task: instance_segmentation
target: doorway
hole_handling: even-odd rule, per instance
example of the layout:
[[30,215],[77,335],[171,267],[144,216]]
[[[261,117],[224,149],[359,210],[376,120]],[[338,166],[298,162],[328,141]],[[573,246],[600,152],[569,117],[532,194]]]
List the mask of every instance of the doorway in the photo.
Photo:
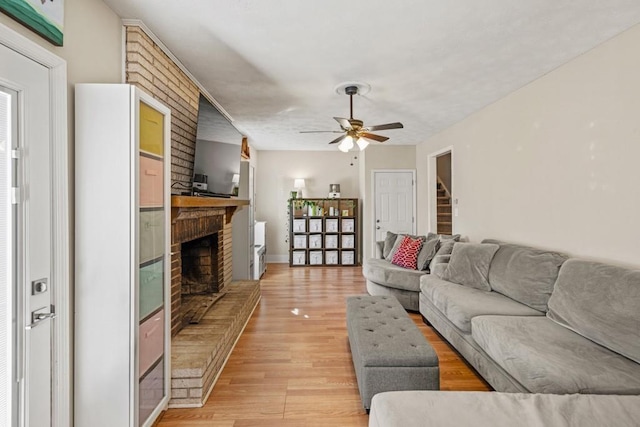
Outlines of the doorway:
[[3,297],[0,301],[0,338],[4,350],[0,360],[0,383],[6,386],[0,392],[0,424],[20,426],[65,426],[71,424],[70,409],[71,348],[70,344],[69,251],[67,104],[66,62],[0,23],[0,228],[1,256],[0,284]]
[[456,200],[453,196],[453,147],[449,147],[431,154],[429,157],[428,171],[429,217],[429,230],[438,234],[443,234],[452,235],[454,228],[454,218],[456,215]]
[[374,224],[373,254],[375,254],[376,241],[381,241],[385,239],[387,231],[406,234],[416,234],[416,225],[415,221],[416,211],[415,170],[377,170],[373,173],[374,199]]

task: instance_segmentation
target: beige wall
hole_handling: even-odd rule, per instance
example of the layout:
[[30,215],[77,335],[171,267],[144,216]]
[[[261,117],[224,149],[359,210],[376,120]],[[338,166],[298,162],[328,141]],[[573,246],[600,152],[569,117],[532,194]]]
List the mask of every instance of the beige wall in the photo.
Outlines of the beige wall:
[[267,221],[267,249],[269,262],[288,262],[287,223],[287,201],[295,178],[304,178],[306,186],[303,192],[304,198],[327,197],[329,190],[329,184],[338,182],[341,186],[341,197],[350,198],[359,198],[359,159],[354,159],[358,154],[351,153],[347,154],[337,151],[260,151],[258,155],[259,161],[259,166],[256,170],[256,219]]
[[0,23],[4,24],[67,61],[67,71],[69,87],[69,116],[71,141],[73,141],[73,86],[77,83],[99,82],[104,83],[117,83],[122,81],[122,25],[119,17],[100,0],[65,0],[64,46],[56,47],[50,43],[4,14],[0,14]]
[[[361,195],[362,213],[362,229],[363,233],[362,246],[363,249],[362,254],[364,259],[375,255],[374,248],[373,216],[374,208],[372,176],[374,170],[390,170],[395,169],[416,170],[416,146],[408,146],[371,145],[363,152],[362,160],[364,165],[362,173],[362,187],[364,190]],[[418,198],[420,198],[420,185],[417,189]],[[420,213],[418,216],[417,222],[419,222]]]
[[[454,232],[468,236],[472,242],[489,237],[566,251],[569,255],[640,266],[640,189],[640,169],[637,164],[640,157],[640,87],[638,47],[640,43],[640,25],[631,29],[477,113],[417,147],[419,185],[426,184],[427,155],[448,146],[454,146],[453,161],[454,198],[459,200],[459,216],[454,219]],[[426,212],[428,201],[424,196],[419,202],[420,211]],[[428,232],[426,222],[420,222],[419,232]]]

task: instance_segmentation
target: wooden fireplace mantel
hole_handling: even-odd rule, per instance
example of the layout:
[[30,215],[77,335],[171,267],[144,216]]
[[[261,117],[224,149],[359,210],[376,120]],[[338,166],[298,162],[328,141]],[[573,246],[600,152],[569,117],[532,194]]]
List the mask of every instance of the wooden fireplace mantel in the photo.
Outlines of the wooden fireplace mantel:
[[208,197],[185,196],[171,195],[172,216],[172,220],[178,216],[180,212],[186,209],[201,208],[226,208],[226,221],[230,223],[233,214],[244,206],[248,206],[251,202],[247,199]]

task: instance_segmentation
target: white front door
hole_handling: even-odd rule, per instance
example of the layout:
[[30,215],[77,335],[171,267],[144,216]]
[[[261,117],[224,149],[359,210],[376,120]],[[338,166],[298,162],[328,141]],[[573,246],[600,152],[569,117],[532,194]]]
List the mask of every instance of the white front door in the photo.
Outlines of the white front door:
[[5,308],[10,324],[3,325],[7,333],[7,348],[11,349],[6,357],[12,359],[7,374],[12,385],[6,417],[11,419],[11,425],[41,427],[52,426],[52,386],[54,379],[52,373],[54,317],[55,305],[53,288],[57,285],[52,279],[52,208],[51,113],[49,69],[42,65],[0,44],[0,98],[2,117],[0,145],[3,167],[1,209],[3,213],[0,239],[3,243],[3,260],[7,267],[2,270],[2,282],[8,297]]
[[374,222],[376,241],[381,241],[385,239],[387,231],[399,233],[415,234],[415,195],[414,184],[415,180],[413,171],[374,171],[374,189],[375,203]]

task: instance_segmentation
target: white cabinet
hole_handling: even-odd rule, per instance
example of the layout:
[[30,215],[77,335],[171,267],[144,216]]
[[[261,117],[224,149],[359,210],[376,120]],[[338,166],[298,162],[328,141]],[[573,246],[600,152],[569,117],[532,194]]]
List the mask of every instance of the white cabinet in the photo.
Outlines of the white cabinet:
[[232,224],[233,254],[232,258],[233,268],[232,273],[233,280],[251,280],[253,276],[255,257],[255,253],[253,249],[254,241],[254,213],[255,209],[254,204],[254,167],[247,161],[240,162],[240,173],[238,191],[238,198],[243,199],[248,199],[250,203],[238,211],[233,215]]
[[267,252],[266,241],[266,221],[256,221],[254,225],[254,250],[255,254],[254,269],[254,280],[259,280],[266,270],[266,256]]
[[169,251],[170,229],[170,110],[133,86],[122,84],[80,84],[75,86],[75,237],[74,418],[77,427],[151,426],[166,407],[170,393],[170,260]]

